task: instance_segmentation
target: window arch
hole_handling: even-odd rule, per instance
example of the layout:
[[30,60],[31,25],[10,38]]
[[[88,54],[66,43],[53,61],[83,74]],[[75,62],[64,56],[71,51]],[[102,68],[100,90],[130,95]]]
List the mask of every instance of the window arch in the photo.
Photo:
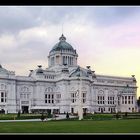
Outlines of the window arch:
[[115,100],[114,91],[110,90],[108,93],[108,104],[114,104],[115,101],[113,100]]
[[24,86],[20,88],[20,96],[21,100],[25,100],[29,99],[30,93],[29,87]]
[[86,91],[86,88],[84,87],[82,87],[82,91]]
[[0,87],[1,90],[6,90],[7,88],[6,84],[1,84]]
[[103,90],[99,90],[98,92],[97,99],[98,104],[105,104],[105,98],[104,91]]
[[24,92],[29,92],[29,88],[25,86],[21,87],[21,90],[19,91]]
[[53,88],[49,87],[48,86],[45,90],[45,92],[53,92]]

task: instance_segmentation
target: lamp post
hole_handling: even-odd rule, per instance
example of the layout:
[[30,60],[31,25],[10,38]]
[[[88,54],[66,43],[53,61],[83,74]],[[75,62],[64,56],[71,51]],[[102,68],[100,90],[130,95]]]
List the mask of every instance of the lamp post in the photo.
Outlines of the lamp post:
[[[79,120],[82,120],[83,118],[83,114],[82,101],[82,96],[81,92],[82,84],[82,80],[80,76],[80,71],[79,69],[78,82],[79,80],[78,85],[78,112]],[[79,82],[80,82],[80,83],[79,84]]]

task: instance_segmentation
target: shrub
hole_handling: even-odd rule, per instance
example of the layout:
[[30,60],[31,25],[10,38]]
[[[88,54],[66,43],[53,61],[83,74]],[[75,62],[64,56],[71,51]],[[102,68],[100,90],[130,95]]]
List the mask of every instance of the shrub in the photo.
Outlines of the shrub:
[[45,118],[45,117],[43,113],[42,112],[41,119],[43,122]]
[[66,116],[66,118],[69,119],[69,113],[67,111]]

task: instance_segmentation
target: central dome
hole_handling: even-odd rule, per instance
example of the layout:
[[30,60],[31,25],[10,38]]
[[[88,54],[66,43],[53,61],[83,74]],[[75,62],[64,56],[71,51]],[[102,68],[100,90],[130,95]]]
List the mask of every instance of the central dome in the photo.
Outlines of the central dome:
[[60,38],[59,37],[59,42],[56,44],[54,46],[49,53],[48,60],[49,67],[58,66],[68,65],[69,66],[77,66],[77,60],[78,54],[77,54],[75,49],[68,43],[66,41],[66,37],[62,34]]
[[60,41],[54,46],[50,52],[54,51],[65,50],[74,50],[72,46],[68,43],[66,42],[66,38],[62,33],[62,35],[59,39]]

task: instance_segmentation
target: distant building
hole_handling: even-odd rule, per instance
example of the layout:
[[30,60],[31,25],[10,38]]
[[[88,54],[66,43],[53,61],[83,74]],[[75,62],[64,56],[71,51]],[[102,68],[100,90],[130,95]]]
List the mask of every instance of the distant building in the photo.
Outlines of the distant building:
[[43,69],[41,65],[38,65],[38,68],[34,70],[30,70],[29,76],[16,76],[14,72],[6,70],[0,64],[0,109],[5,111],[5,113],[17,113],[19,110],[23,113],[42,111],[62,113],[66,112],[73,113],[77,113],[78,109],[78,93],[80,89],[82,96],[82,103],[83,111],[88,113],[97,112],[107,113],[116,112],[130,112],[137,111],[137,97],[136,99],[137,91],[136,80],[134,75],[131,77],[124,77],[101,75],[97,74],[89,68],[91,67],[87,65],[87,68],[83,68],[77,65],[77,60],[78,56],[77,52],[70,44],[66,42],[66,38],[63,34],[59,39],[59,41],[52,49],[49,53],[48,60],[48,68]]

